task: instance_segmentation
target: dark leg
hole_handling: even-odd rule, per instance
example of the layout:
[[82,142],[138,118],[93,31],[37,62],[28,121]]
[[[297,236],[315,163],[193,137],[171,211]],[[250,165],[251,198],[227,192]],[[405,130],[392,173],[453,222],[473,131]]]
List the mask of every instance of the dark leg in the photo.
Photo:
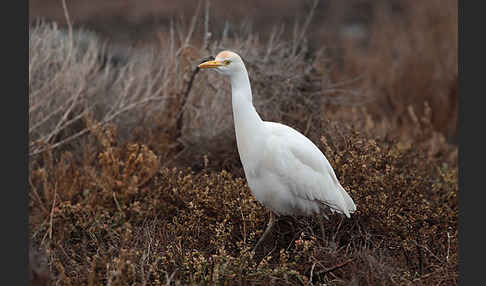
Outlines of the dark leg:
[[322,239],[324,242],[325,240],[324,223],[324,218],[319,213],[317,216],[318,222],[320,226]]
[[255,252],[257,248],[258,248],[261,243],[270,232],[275,222],[275,216],[271,210],[270,212],[270,216],[269,221],[267,225],[267,227],[265,231],[261,237],[258,241],[256,245],[253,250]]

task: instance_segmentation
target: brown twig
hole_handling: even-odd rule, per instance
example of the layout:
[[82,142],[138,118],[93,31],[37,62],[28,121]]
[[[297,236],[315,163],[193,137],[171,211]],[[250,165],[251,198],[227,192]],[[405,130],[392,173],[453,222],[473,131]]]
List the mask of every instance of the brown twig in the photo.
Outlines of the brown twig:
[[183,123],[183,112],[190,92],[192,88],[195,77],[199,71],[200,70],[198,66],[196,66],[193,70],[190,78],[188,82],[187,81],[186,89],[183,94],[181,100],[180,106],[180,110],[177,116],[176,123],[176,128],[177,136],[175,137],[180,138],[181,134]]
[[323,275],[338,269],[343,267],[353,261],[354,261],[354,258],[352,258],[346,261],[331,267],[326,270],[322,271],[317,274],[322,275]]

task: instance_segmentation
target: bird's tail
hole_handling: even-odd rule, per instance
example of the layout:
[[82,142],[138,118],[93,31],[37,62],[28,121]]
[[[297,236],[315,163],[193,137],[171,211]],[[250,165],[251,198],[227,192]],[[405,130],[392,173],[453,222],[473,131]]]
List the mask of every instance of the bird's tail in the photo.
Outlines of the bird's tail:
[[345,206],[348,212],[351,213],[355,212],[356,210],[356,206],[353,200],[352,199],[343,187],[340,184],[339,188],[340,186],[341,193],[343,197],[345,204]]
[[340,190],[341,198],[340,202],[336,204],[331,204],[328,202],[324,204],[329,208],[332,213],[336,212],[342,214],[344,214],[347,218],[351,218],[350,214],[356,211],[356,206],[353,200],[352,199],[343,187],[339,184],[338,185],[338,189]]

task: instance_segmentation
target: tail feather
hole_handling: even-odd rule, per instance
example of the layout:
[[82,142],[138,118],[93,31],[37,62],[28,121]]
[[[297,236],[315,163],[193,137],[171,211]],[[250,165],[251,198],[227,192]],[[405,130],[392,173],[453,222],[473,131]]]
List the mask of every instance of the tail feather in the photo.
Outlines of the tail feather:
[[344,200],[346,205],[346,207],[349,213],[352,213],[356,211],[356,206],[354,202],[347,192],[346,191],[341,185],[340,188]]

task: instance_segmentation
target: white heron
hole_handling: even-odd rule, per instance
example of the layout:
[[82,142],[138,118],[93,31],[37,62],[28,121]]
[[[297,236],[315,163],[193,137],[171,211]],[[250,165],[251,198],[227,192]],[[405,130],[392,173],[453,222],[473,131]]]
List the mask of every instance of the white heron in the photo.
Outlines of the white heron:
[[250,190],[257,200],[270,210],[270,216],[267,228],[255,246],[254,251],[268,234],[275,223],[275,215],[301,215],[308,216],[320,213],[324,207],[334,212],[343,214],[347,217],[356,210],[355,203],[339,182],[332,167],[324,155],[313,142],[296,130],[288,126],[274,122],[263,121],[257,112],[252,102],[252,93],[246,68],[240,56],[232,51],[222,51],[216,57],[198,64],[200,69],[213,69],[230,78],[232,91],[232,105],[237,146],[240,158]]

